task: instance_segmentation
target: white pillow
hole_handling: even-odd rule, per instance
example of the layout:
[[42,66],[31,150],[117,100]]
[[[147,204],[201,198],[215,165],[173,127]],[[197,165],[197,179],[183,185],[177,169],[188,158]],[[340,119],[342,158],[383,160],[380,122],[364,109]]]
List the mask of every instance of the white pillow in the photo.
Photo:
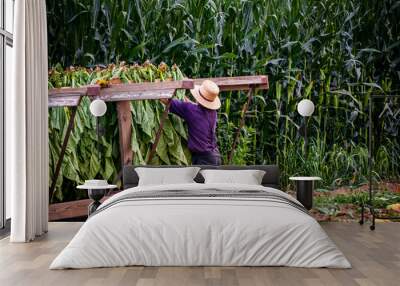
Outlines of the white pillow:
[[208,169],[200,171],[205,180],[205,184],[214,183],[227,183],[240,184],[257,185],[261,185],[264,176],[266,172],[261,170],[219,170]]
[[200,169],[199,167],[193,167],[171,168],[160,168],[142,167],[138,167],[134,169],[138,175],[139,179],[138,185],[141,186],[155,185],[176,184],[195,183],[194,180]]

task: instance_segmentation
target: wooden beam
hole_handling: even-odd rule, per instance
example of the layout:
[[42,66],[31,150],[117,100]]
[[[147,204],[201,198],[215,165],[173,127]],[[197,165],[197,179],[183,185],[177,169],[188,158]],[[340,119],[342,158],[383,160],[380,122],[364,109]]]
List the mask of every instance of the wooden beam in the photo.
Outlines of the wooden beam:
[[175,90],[176,89],[165,89],[161,90],[138,91],[130,91],[118,92],[120,93],[115,92],[112,94],[107,90],[101,90],[100,94],[101,94],[98,98],[108,102],[130,101],[135,100],[156,100],[164,98],[171,98]]
[[158,92],[163,90],[188,89],[192,89],[194,86],[194,81],[191,79],[183,79],[185,80],[173,81],[153,82],[149,82],[126,84],[112,84],[107,88],[101,89],[100,94],[102,96],[107,96],[126,93],[137,92],[155,91]]
[[84,200],[79,200],[67,202],[58,203],[49,205],[49,221],[56,221],[72,219],[77,218],[83,218],[88,216],[88,207],[92,201],[91,199],[82,199]]
[[131,146],[132,124],[132,120],[131,103],[130,101],[118,101],[117,104],[117,115],[118,119],[119,137],[120,152],[122,169],[124,165],[131,165],[133,158],[133,154]]
[[83,86],[85,87],[76,88],[66,87],[49,89],[48,96],[49,94],[49,97],[58,95],[63,96],[67,96],[72,95],[79,96],[86,95],[87,93],[87,86]]
[[210,80],[216,83],[219,87],[221,91],[247,90],[249,90],[254,87],[257,89],[268,89],[269,87],[268,77],[264,75],[258,75],[256,76],[248,76],[228,77],[206,78],[202,78],[194,79],[195,85],[200,85],[205,80]]
[[[51,204],[49,206],[49,221],[53,221],[68,220],[78,218],[83,218],[88,216],[88,207],[93,201],[90,199],[83,199],[79,200],[66,202]],[[113,195],[120,191],[112,191],[101,199],[101,203]],[[75,190],[70,190],[73,191]]]
[[88,86],[83,86],[85,87],[73,88],[68,87],[49,89],[48,96],[48,107],[54,107],[71,106],[69,107],[78,106],[80,103],[81,97],[87,95]]
[[49,108],[56,107],[73,107],[78,105],[79,99],[80,99],[82,95],[75,94],[77,95],[71,94],[67,94],[69,95],[57,95],[49,96],[48,99],[48,106]]
[[194,86],[194,81],[191,79],[183,79],[185,80],[174,81],[154,82],[150,82],[126,84],[110,84],[109,87],[103,88],[100,89],[99,85],[84,86],[79,88],[58,88],[49,90],[49,107],[66,106],[76,106],[80,96],[86,95],[102,99],[102,100],[112,102],[117,101],[140,100],[145,100],[152,99],[157,100],[163,98],[171,98],[173,93],[177,89],[192,89]]
[[[147,161],[147,165],[148,164],[152,161],[153,157],[156,152],[156,149],[162,134],[164,124],[166,119],[167,119],[169,111],[171,104],[172,101],[170,100],[166,106],[164,111],[160,120],[160,124],[158,130],[157,129],[155,140],[150,151]],[[176,93],[175,91],[174,96]]]
[[78,107],[82,99],[80,96],[78,101],[77,106],[71,107],[72,108],[72,112],[69,121],[65,136],[61,147],[61,151],[57,162],[53,178],[52,185],[51,183],[49,198],[51,199],[54,193],[57,180],[61,169],[62,163],[66,150],[69,138],[71,134],[74,127],[74,121],[76,116],[77,110]]
[[222,77],[212,78],[185,79],[178,81],[150,82],[126,84],[110,84],[109,87],[100,89],[98,85],[85,86],[78,88],[58,88],[49,90],[49,107],[64,106],[76,106],[80,97],[84,95],[95,96],[91,90],[99,89],[99,94],[96,94],[96,97],[110,102],[117,101],[140,100],[171,98],[173,92],[177,89],[192,89],[195,84],[199,85],[206,79],[214,81],[219,86],[221,91],[248,90],[254,87],[257,89],[269,89],[268,77],[264,75],[258,75],[256,76]]
[[[101,89],[100,95],[106,95],[118,93],[129,92],[137,92],[150,91],[172,89],[192,89],[194,86],[194,81],[191,79],[184,79],[182,80],[173,81],[151,82],[134,83],[126,84],[111,84],[107,87]],[[54,96],[59,95],[63,96],[74,95],[86,95],[88,92],[88,87],[99,87],[99,85],[96,84],[84,86],[77,88],[66,87],[49,89],[49,96]]]
[[248,97],[247,101],[243,107],[242,110],[242,114],[238,129],[237,130],[234,139],[231,151],[230,152],[228,158],[228,164],[230,164],[232,160],[234,153],[235,150],[240,138],[241,129],[243,128],[245,121],[246,113],[249,108],[251,102],[254,94],[255,92],[255,88],[251,88],[248,93]]

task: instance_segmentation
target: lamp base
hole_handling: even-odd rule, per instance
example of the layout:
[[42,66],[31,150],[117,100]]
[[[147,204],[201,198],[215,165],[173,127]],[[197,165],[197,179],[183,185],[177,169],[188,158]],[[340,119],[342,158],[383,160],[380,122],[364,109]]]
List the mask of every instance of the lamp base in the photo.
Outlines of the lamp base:
[[297,195],[297,200],[301,202],[306,209],[309,210],[312,208],[313,204],[313,199],[314,181],[306,181],[298,180],[300,181],[296,181]]
[[88,214],[89,216],[97,210],[97,209],[101,204],[100,200],[103,198],[106,192],[106,189],[89,189],[88,192],[88,197],[94,201],[89,205],[88,210]]

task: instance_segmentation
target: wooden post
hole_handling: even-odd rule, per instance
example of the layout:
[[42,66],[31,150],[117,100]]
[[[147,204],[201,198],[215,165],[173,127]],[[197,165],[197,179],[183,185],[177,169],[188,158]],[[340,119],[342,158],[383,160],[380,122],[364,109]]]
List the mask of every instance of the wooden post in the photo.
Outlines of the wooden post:
[[239,140],[240,136],[241,129],[243,128],[245,122],[245,118],[247,110],[248,110],[255,91],[255,87],[253,85],[249,90],[248,94],[248,98],[246,103],[245,104],[242,109],[242,114],[239,126],[236,132],[233,143],[232,148],[229,154],[228,159],[228,164],[231,163],[234,153],[235,150]]
[[132,122],[131,104],[130,101],[118,101],[117,104],[118,121],[119,135],[120,151],[121,159],[121,163],[122,169],[126,165],[132,164],[133,154],[131,146]]
[[152,160],[156,151],[157,146],[161,137],[164,123],[167,118],[172,100],[172,99],[176,94],[176,89],[175,91],[171,98],[168,102],[160,120],[160,124],[158,130],[157,129],[155,140],[153,144],[147,160],[147,164],[149,164]]
[[69,138],[72,132],[74,125],[74,120],[76,116],[78,106],[80,105],[82,98],[82,96],[80,96],[76,106],[71,107],[72,111],[69,121],[65,136],[63,142],[61,149],[61,151],[57,162],[56,167],[53,178],[52,185],[51,183],[49,198],[51,199],[54,193],[55,188],[56,184],[61,168],[61,167],[66,150]]

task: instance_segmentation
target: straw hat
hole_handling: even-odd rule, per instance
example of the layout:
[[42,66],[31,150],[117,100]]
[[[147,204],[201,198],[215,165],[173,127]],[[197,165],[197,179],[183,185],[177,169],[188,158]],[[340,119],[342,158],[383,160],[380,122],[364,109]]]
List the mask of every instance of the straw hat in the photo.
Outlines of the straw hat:
[[192,94],[198,103],[208,109],[215,110],[219,109],[221,105],[221,104],[220,100],[218,96],[219,92],[219,88],[213,81],[209,80],[205,80],[201,85],[196,85],[193,87],[195,88],[190,90]]

